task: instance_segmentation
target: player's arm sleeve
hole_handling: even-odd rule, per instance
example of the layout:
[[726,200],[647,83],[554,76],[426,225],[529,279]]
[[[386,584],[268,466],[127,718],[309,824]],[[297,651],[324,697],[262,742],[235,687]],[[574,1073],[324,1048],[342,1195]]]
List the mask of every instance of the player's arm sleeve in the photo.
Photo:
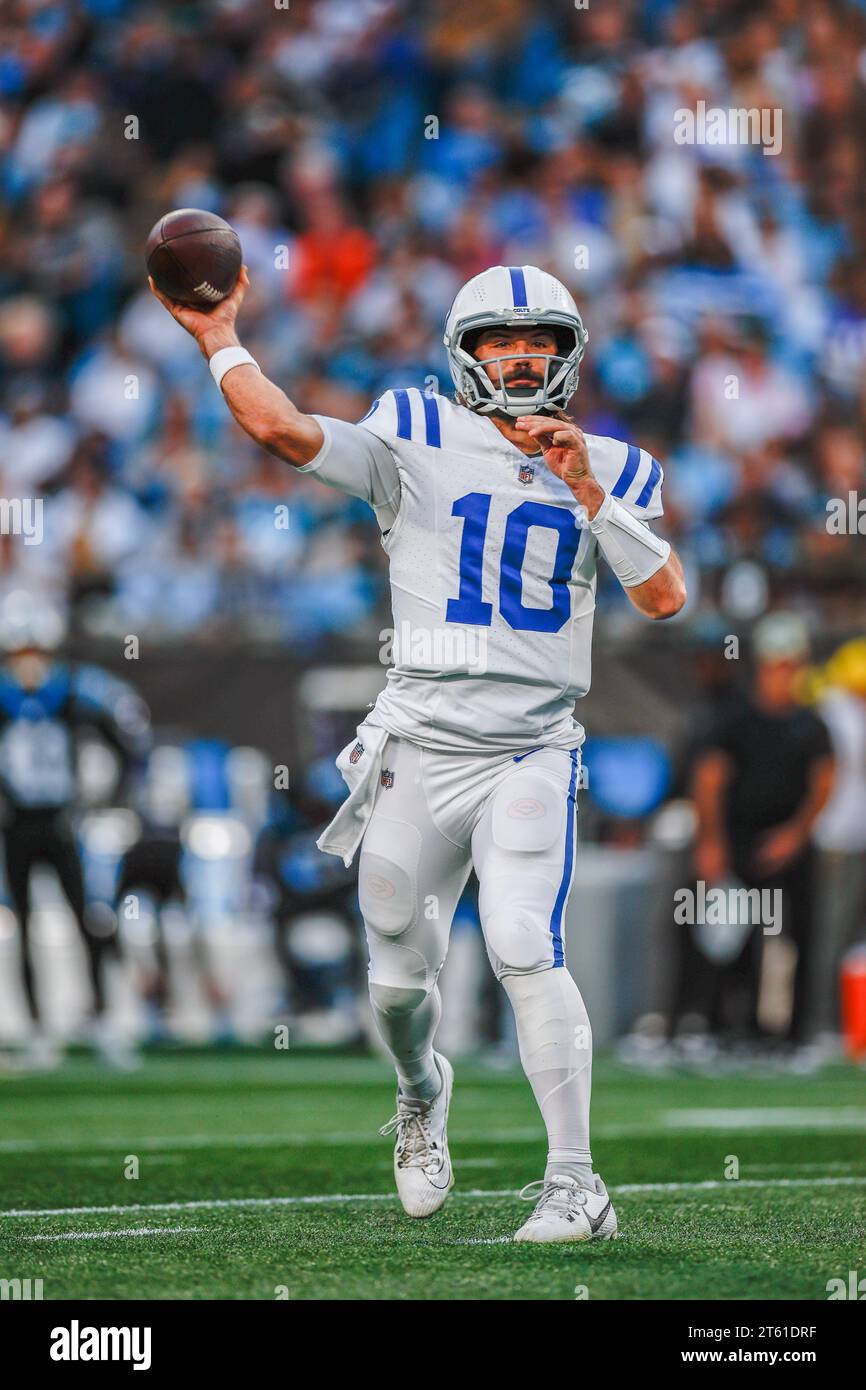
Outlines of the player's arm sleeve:
[[331,417],[315,415],[323,431],[324,439],[320,452],[308,463],[298,468],[298,472],[311,474],[327,485],[364,500],[372,507],[381,530],[385,532],[393,525],[399,508],[401,485],[395,457],[385,440],[358,424],[353,424]]

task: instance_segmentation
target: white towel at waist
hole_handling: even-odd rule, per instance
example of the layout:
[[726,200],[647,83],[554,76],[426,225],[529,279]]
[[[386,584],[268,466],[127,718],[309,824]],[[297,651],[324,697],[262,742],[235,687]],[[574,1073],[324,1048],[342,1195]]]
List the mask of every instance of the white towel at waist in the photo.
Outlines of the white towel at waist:
[[316,842],[321,851],[341,857],[346,867],[350,866],[372,813],[380,780],[384,749],[389,735],[387,729],[363,723],[357,729],[356,736],[337,756],[336,765],[349,789],[349,795]]

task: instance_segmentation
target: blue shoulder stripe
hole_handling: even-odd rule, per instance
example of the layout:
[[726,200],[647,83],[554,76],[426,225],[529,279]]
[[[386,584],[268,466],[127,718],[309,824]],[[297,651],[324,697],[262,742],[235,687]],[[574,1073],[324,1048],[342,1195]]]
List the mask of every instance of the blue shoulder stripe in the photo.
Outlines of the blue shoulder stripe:
[[640,461],[640,450],[630,443],[627,447],[627,453],[625,465],[617,481],[611,491],[611,495],[618,498],[622,498],[634,480]]
[[425,419],[426,437],[427,446],[441,448],[441,435],[439,411],[439,404],[437,398],[422,391],[422,396]]
[[522,267],[509,267],[514,307],[527,307],[528,304],[524,273]]
[[407,389],[396,389],[393,393],[395,398],[397,413],[397,437],[410,440],[412,436],[411,408]]
[[635,501],[635,505],[646,508],[648,506],[656,486],[661,476],[661,467],[657,461],[650,455],[651,468],[648,479],[644,487]]

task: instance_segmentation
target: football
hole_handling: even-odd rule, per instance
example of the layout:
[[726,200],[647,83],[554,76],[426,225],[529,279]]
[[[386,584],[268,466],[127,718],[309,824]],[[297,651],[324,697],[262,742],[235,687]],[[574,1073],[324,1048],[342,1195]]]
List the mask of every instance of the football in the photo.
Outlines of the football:
[[148,270],[159,290],[168,297],[188,305],[205,309],[218,303],[229,295],[237,282],[242,263],[242,251],[238,235],[228,223],[217,215],[200,209],[182,208],[165,214],[151,230],[146,243],[146,259]]

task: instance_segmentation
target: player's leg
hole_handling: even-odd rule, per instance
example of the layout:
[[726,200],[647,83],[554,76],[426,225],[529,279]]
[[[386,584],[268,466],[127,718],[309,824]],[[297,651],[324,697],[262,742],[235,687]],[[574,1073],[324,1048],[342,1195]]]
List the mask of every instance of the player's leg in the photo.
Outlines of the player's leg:
[[800,1047],[808,1041],[810,1021],[807,1008],[808,997],[807,992],[812,975],[815,940],[815,853],[809,850],[780,876],[779,885],[782,889],[783,915],[784,930],[796,947],[797,955],[792,986],[791,1011],[785,1034],[786,1040]]
[[363,841],[359,864],[359,902],[365,925],[370,958],[369,977],[371,1003],[377,1027],[394,1061],[403,1094],[424,1101],[440,1089],[431,1047],[441,1010],[437,981],[446,954],[451,920],[469,873],[469,851],[454,844],[433,824],[421,776],[421,749],[403,740],[390,739],[385,759],[392,777],[391,785],[381,788]]
[[57,828],[46,840],[40,857],[55,870],[63,893],[73,914],[85,949],[95,1017],[100,1018],[105,1010],[105,994],[103,972],[103,960],[107,943],[92,932],[87,923],[84,879],[79,851],[72,833],[64,828]]
[[469,873],[469,850],[452,842],[437,828],[429,809],[423,783],[420,748],[400,740],[389,740],[386,752],[389,782],[381,788],[363,841],[359,865],[359,898],[370,953],[369,982],[371,1004],[376,1026],[395,1065],[398,1079],[397,1113],[384,1132],[396,1131],[395,1176],[405,1211],[412,1216],[427,1216],[441,1206],[453,1181],[447,1147],[447,1116],[453,1073],[447,1060],[434,1053],[433,1042],[441,1011],[437,979],[445,958],[452,915]]
[[135,1054],[127,1042],[118,1031],[108,1013],[105,986],[105,961],[109,952],[116,949],[116,936],[98,936],[88,922],[82,864],[74,833],[61,822],[46,839],[40,857],[54,868],[62,890],[74,915],[85,950],[93,1000],[92,1016],[87,1025],[87,1034],[103,1061],[113,1069],[130,1071],[138,1064]]
[[591,1026],[579,989],[566,968],[562,933],[568,899],[574,878],[577,754],[544,749],[506,774],[489,797],[473,834],[473,858],[480,885],[479,908],[488,954],[514,1010],[521,1060],[548,1131],[548,1158],[536,1213],[519,1234],[520,1239],[580,1239],[613,1234],[617,1223],[602,1183],[592,1171],[589,1131],[592,1052]]
[[29,935],[30,919],[30,884],[33,867],[38,858],[42,836],[39,823],[34,824],[30,817],[25,820],[14,820],[4,831],[4,841],[7,881],[12,907],[20,928],[22,982],[31,1020],[31,1029],[25,1056],[25,1066],[29,1069],[45,1070],[53,1068],[60,1062],[62,1054],[54,1040],[43,1025]]
[[4,830],[3,835],[7,883],[12,909],[19,927],[21,946],[21,973],[24,992],[32,1022],[37,1026],[40,1021],[40,1011],[33,963],[31,959],[28,932],[30,913],[30,878],[33,860],[33,848],[30,837],[23,835],[13,823]]

